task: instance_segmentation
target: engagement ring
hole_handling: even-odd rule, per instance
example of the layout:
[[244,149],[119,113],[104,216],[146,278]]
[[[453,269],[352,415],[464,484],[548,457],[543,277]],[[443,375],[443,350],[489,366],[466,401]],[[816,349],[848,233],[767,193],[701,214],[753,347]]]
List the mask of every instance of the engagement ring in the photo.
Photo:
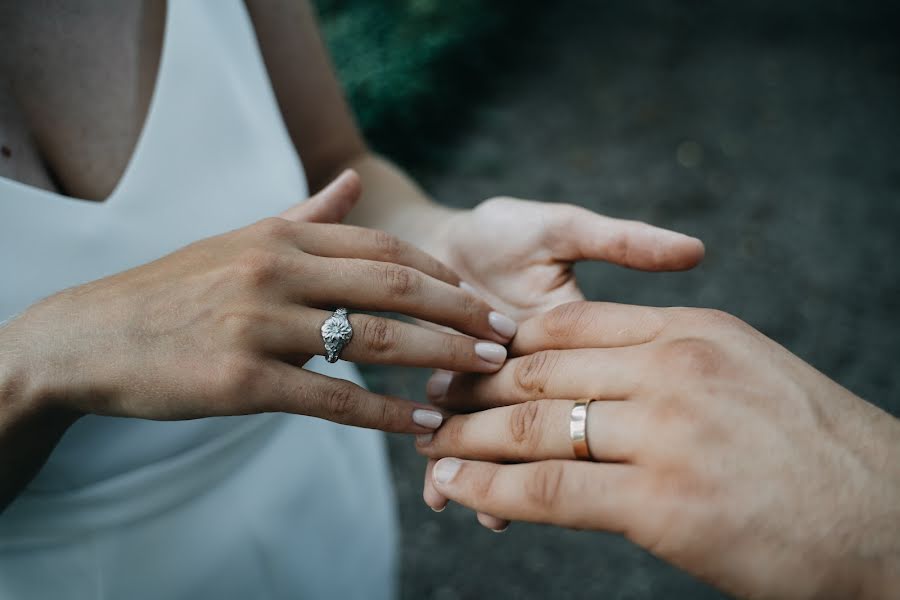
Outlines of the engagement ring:
[[325,348],[326,354],[326,360],[330,363],[336,362],[340,357],[341,351],[351,339],[353,335],[353,330],[348,319],[348,312],[346,308],[337,308],[332,316],[325,321],[321,328],[321,333]]

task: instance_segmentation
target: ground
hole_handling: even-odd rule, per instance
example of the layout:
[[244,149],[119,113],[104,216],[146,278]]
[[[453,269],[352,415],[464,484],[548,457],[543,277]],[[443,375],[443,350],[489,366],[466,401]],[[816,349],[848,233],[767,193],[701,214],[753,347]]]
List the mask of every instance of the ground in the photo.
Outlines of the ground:
[[[521,50],[518,64],[496,76],[439,168],[412,168],[428,190],[444,202],[463,208],[497,194],[581,204],[604,214],[639,219],[696,235],[706,241],[707,257],[703,265],[689,274],[643,274],[595,264],[580,265],[577,271],[588,298],[643,304],[717,307],[739,316],[859,395],[900,415],[900,328],[900,273],[895,262],[900,252],[900,42],[895,35],[898,9],[880,2],[662,2],[568,2],[541,16],[539,26],[511,42]],[[714,591],[617,537],[516,523],[502,536],[480,528],[472,515],[456,506],[436,515],[420,501],[423,461],[408,438],[389,438],[402,525],[403,598],[718,598]],[[368,367],[365,372],[372,387],[422,400],[426,372]]]

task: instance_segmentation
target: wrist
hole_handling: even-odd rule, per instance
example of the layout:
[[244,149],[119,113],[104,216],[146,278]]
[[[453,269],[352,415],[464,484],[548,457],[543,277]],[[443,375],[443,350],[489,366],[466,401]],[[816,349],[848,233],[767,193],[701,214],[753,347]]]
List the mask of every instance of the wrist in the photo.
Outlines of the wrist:
[[416,214],[411,215],[410,226],[405,229],[407,241],[422,249],[441,261],[446,263],[450,257],[450,233],[455,219],[466,211],[458,209],[453,209],[430,202],[417,207]]
[[61,402],[62,398],[59,394],[53,393],[54,387],[40,375],[46,371],[38,368],[38,362],[26,352],[32,346],[20,330],[22,328],[17,319],[0,324],[0,430],[21,423],[32,423],[50,421],[57,423],[76,420],[77,416]]

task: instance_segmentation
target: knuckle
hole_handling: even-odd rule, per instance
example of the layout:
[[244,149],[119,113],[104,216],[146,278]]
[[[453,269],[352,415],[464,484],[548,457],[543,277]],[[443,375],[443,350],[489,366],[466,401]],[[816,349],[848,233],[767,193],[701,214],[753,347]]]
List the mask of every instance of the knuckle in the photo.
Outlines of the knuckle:
[[371,318],[366,320],[363,328],[363,339],[366,350],[379,354],[392,352],[400,346],[400,337],[399,328],[393,323],[386,319],[376,318]]
[[514,381],[516,386],[527,395],[538,395],[543,394],[556,362],[556,354],[552,351],[541,351],[517,359],[514,371]]
[[444,356],[448,366],[459,367],[465,367],[471,364],[473,359],[473,351],[471,347],[471,342],[459,336],[454,336],[454,339],[449,340],[443,347]]
[[468,322],[473,323],[479,318],[482,312],[482,301],[473,295],[468,293],[462,293],[462,304],[461,306],[462,312]]
[[266,238],[275,239],[284,239],[292,236],[294,231],[294,225],[289,221],[285,219],[277,217],[270,217],[257,222],[257,229],[260,235]]
[[260,288],[269,285],[277,276],[279,265],[279,256],[273,252],[261,249],[253,249],[244,252],[237,260],[235,267],[237,279],[254,288]]
[[542,404],[538,401],[531,400],[514,406],[510,414],[509,423],[509,430],[512,443],[528,453],[536,449],[540,443],[544,414]]
[[219,317],[219,329],[224,333],[226,338],[239,345],[243,345],[253,338],[256,332],[258,331],[261,318],[257,315],[249,311],[230,311],[223,314]]
[[381,274],[383,278],[385,287],[388,293],[394,296],[408,296],[413,295],[418,292],[421,282],[412,269],[397,265],[386,265],[383,269]]
[[438,439],[444,442],[445,447],[449,449],[458,449],[466,447],[466,437],[465,418],[454,418],[452,417],[444,422],[436,434]]
[[388,261],[394,262],[404,254],[405,244],[400,240],[394,236],[384,231],[379,230],[375,230],[373,234],[373,242],[379,256]]
[[472,487],[473,497],[478,498],[487,503],[490,503],[496,499],[498,495],[498,469],[495,465],[483,477],[473,478]]
[[662,345],[659,358],[667,368],[676,370],[688,376],[708,377],[716,374],[721,371],[723,359],[720,350],[714,342],[703,338],[693,337],[684,337],[669,341]]
[[543,329],[546,335],[553,339],[570,339],[574,334],[583,329],[590,317],[591,304],[584,301],[575,301],[558,306],[546,313],[542,320]]
[[382,401],[376,410],[377,414],[373,425],[378,428],[386,431],[390,431],[394,429],[394,424],[398,423],[401,419],[401,412],[397,406],[387,401]]
[[564,482],[564,470],[556,463],[540,463],[536,466],[533,476],[527,480],[524,492],[530,503],[540,511],[554,511],[560,505]]
[[337,385],[326,391],[325,403],[325,407],[329,415],[336,420],[340,421],[348,419],[357,412],[358,403],[356,401],[357,396],[354,388],[349,385]]
[[261,382],[264,378],[264,366],[261,360],[251,356],[237,353],[226,357],[220,363],[219,388],[223,396],[231,399],[247,397],[253,397]]
[[625,232],[614,235],[609,242],[607,248],[610,258],[613,262],[624,265],[630,265],[633,254],[633,250],[630,237]]

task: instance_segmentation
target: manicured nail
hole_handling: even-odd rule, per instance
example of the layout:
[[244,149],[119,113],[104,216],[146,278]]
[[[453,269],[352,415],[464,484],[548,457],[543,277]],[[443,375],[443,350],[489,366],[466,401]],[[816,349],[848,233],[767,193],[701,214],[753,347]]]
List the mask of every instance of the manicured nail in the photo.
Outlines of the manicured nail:
[[476,354],[481,358],[486,361],[497,364],[501,364],[505,362],[507,356],[507,352],[506,348],[499,344],[491,342],[477,342],[474,347]]
[[496,533],[502,533],[506,531],[509,527],[508,523],[507,525],[502,528],[498,529],[492,529],[490,530]]
[[441,399],[445,396],[453,378],[452,373],[444,371],[438,371],[433,374],[426,384],[426,395],[431,400],[437,400]]
[[436,508],[432,506],[430,506],[431,510],[432,510],[437,513],[440,513],[444,511],[446,507],[446,505],[443,506],[439,508]]
[[416,443],[419,445],[426,445],[430,444],[433,438],[433,434],[429,433],[427,434],[420,434],[416,436]]
[[494,311],[489,314],[489,324],[495,332],[507,339],[511,339],[516,333],[517,329],[517,325],[515,321],[509,317],[498,312]]
[[434,481],[438,484],[449,484],[459,470],[462,464],[460,460],[453,458],[443,458],[436,463],[433,469],[433,475]]
[[441,413],[435,411],[420,409],[415,409],[412,414],[412,418],[415,423],[423,427],[431,429],[437,429],[441,424],[443,420]]

